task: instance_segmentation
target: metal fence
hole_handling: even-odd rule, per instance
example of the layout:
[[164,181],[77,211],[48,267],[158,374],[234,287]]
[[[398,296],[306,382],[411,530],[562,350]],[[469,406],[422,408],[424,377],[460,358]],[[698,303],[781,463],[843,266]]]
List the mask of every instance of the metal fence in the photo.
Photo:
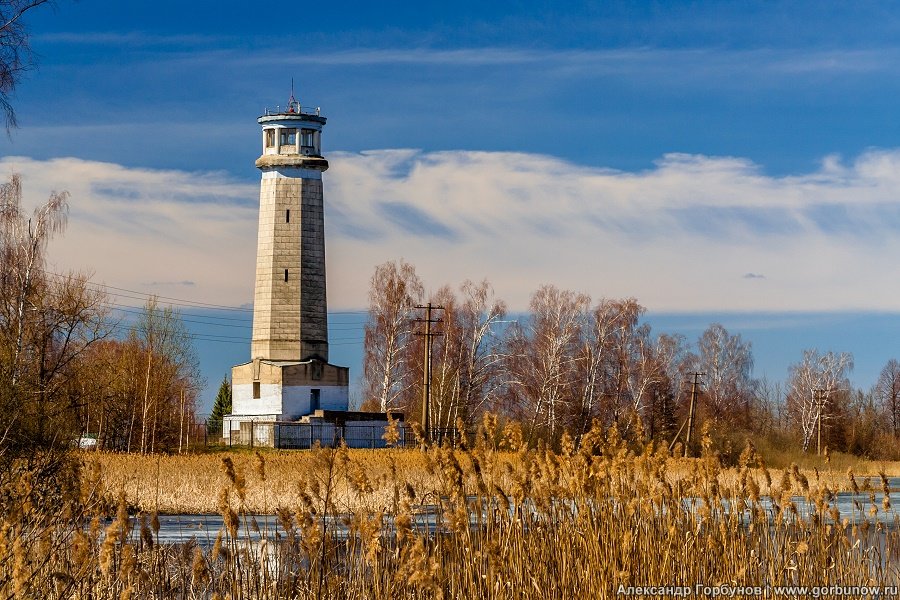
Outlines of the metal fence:
[[[382,424],[372,425],[338,425],[331,423],[308,423],[247,421],[240,423],[240,429],[233,429],[230,436],[208,440],[212,444],[221,443],[228,446],[243,447],[271,447],[283,449],[309,449],[317,446],[324,447],[334,447],[342,443],[351,448],[377,449],[389,447],[384,437],[386,426]],[[455,429],[436,429],[431,431],[430,439],[432,444],[457,446],[460,441],[460,432]],[[421,446],[421,441],[414,431],[401,423],[396,430],[400,438],[392,447],[411,448]]]

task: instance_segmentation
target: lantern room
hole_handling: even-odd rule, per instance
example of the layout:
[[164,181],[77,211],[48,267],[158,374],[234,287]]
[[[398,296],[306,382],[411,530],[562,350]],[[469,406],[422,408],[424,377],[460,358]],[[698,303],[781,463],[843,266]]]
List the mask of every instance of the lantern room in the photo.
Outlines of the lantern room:
[[311,109],[302,107],[299,102],[292,98],[287,108],[283,111],[278,108],[271,112],[267,109],[266,114],[257,119],[263,128],[263,156],[269,156],[276,155],[287,156],[293,155],[298,156],[321,157],[321,132],[326,121],[325,117],[321,117],[319,108]]

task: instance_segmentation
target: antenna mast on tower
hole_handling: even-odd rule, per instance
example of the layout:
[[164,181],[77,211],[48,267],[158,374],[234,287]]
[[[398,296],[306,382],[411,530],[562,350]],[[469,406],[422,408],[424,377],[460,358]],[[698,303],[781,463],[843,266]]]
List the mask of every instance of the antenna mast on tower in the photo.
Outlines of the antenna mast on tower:
[[300,113],[300,104],[298,100],[296,100],[294,93],[294,79],[295,78],[291,77],[291,90],[290,97],[288,103],[288,113]]

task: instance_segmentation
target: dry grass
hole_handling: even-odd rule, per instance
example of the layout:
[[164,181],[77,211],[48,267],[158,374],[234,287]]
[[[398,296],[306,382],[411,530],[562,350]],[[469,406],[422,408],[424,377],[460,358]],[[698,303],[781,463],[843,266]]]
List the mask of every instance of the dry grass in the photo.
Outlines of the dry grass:
[[[487,418],[485,434],[473,449],[381,452],[322,449],[307,452],[141,459],[100,455],[86,471],[77,498],[70,498],[62,511],[50,516],[29,507],[27,476],[5,493],[18,499],[17,510],[6,512],[0,530],[0,597],[27,596],[93,598],[152,597],[201,598],[613,598],[619,586],[721,584],[736,586],[813,585],[898,585],[900,536],[891,503],[865,491],[853,516],[837,513],[831,484],[797,468],[769,471],[750,448],[742,455],[740,468],[727,471],[708,449],[702,458],[685,462],[649,445],[636,455],[613,432],[590,431],[578,449],[564,440],[562,452],[495,447],[494,422]],[[126,537],[128,503],[143,509],[209,507],[212,497],[226,524],[213,547],[159,547],[152,513],[143,515],[137,536]],[[240,531],[254,522],[244,512],[275,510],[286,534],[249,546]],[[115,519],[103,529],[95,518],[117,485],[124,484]],[[437,529],[419,531],[412,526],[414,513],[422,503],[436,506]],[[810,518],[800,518],[794,493],[815,507]],[[326,515],[339,516],[350,535],[334,537],[334,524]],[[887,512],[896,525],[887,528],[870,517]],[[842,476],[848,487],[863,482]]]
[[830,472],[845,474],[848,470],[869,476],[876,476],[880,473],[884,473],[890,477],[900,477],[900,461],[894,461],[872,460],[849,454],[837,452],[831,453],[826,457],[816,455],[814,451],[807,453],[783,450],[779,452],[769,449],[766,453],[771,464],[780,468],[788,467],[792,464],[796,464],[802,469],[810,471],[817,469],[823,473]]
[[[218,511],[218,493],[226,479],[221,467],[223,457],[229,457],[238,472],[246,474],[247,485],[245,507],[250,512],[271,514],[275,506],[292,506],[315,465],[314,455],[306,451],[281,451],[263,450],[268,476],[265,485],[261,485],[255,469],[256,455],[246,451],[180,456],[148,456],[108,453],[81,453],[82,462],[89,468],[99,467],[102,477],[102,491],[113,498],[124,489],[127,505],[146,512],[173,513],[214,513]],[[343,454],[347,464],[364,471],[373,490],[360,497],[347,480],[341,480],[336,488],[334,503],[341,511],[352,512],[361,508],[390,509],[393,498],[394,474],[412,487],[417,498],[426,498],[438,482],[436,475],[429,470],[429,457],[419,449],[388,449],[384,450],[346,450]],[[877,478],[879,472],[895,477],[900,471],[900,464],[871,461],[847,455],[832,456],[828,462],[814,455],[799,455],[794,462],[807,479],[834,492],[851,490],[847,474],[850,469],[860,478]],[[700,459],[668,458],[665,466],[670,485],[691,475]],[[521,454],[507,451],[497,451],[493,459],[502,467],[499,477],[503,485],[508,485],[506,474],[515,469]],[[720,484],[731,491],[740,485],[741,469],[722,469],[719,475]],[[771,492],[761,469],[753,467],[752,471],[760,483],[760,494],[767,495]],[[793,493],[802,493],[801,487],[794,482]],[[469,491],[474,491],[474,481],[466,480]],[[466,452],[456,452],[459,459],[465,461]],[[777,471],[791,468],[789,462]]]
[[[277,506],[291,506],[296,503],[299,491],[316,467],[315,454],[307,451],[263,451],[267,476],[264,486],[260,480],[256,466],[258,460],[255,453],[245,452],[174,456],[150,456],[86,453],[81,456],[86,466],[98,465],[103,475],[103,491],[113,496],[124,489],[128,505],[146,511],[157,510],[161,513],[218,513],[218,492],[228,480],[221,467],[223,457],[229,457],[237,471],[246,475],[246,508],[250,511],[271,513]],[[347,464],[364,471],[374,490],[361,500],[346,480],[340,482],[334,502],[345,511],[374,504],[386,508],[392,499],[393,468],[403,480],[421,493],[432,487],[434,478],[427,471],[427,456],[420,450],[387,449],[383,450],[347,450],[344,454]]]

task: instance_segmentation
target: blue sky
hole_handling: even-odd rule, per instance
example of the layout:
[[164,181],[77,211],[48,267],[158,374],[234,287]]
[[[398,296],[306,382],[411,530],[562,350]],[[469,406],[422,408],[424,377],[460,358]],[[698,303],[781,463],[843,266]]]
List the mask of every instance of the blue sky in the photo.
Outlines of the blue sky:
[[[779,380],[805,347],[854,351],[856,384],[868,387],[894,351],[900,312],[900,128],[895,101],[900,92],[900,5],[880,2],[573,2],[451,3],[349,2],[253,6],[236,2],[61,2],[28,15],[39,65],[20,86],[14,99],[22,126],[0,142],[4,172],[20,171],[34,203],[53,188],[72,191],[70,230],[53,247],[54,269],[88,269],[106,285],[200,302],[239,306],[251,301],[258,173],[252,164],[259,152],[258,114],[287,100],[292,76],[302,103],[320,107],[329,119],[322,144],[333,167],[325,174],[330,306],[347,312],[364,308],[368,280],[375,264],[402,257],[413,262],[429,288],[487,277],[515,311],[525,309],[530,293],[544,282],[589,293],[593,298],[635,296],[648,308],[654,328],[693,334],[695,324],[717,320],[753,341],[758,373]],[[204,340],[200,349],[211,385],[248,351],[234,338],[227,351]],[[348,312],[346,361],[359,373],[352,337],[361,330]]]

